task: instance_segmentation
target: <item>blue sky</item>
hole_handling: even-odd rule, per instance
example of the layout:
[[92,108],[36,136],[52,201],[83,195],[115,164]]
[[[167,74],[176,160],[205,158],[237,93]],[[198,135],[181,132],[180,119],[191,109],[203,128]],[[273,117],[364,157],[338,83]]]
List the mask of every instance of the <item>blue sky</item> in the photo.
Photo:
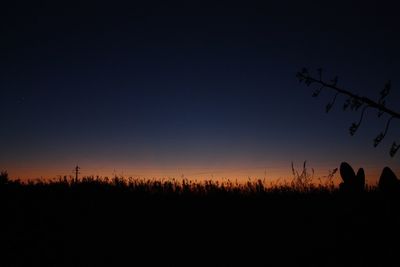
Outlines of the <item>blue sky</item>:
[[394,122],[386,139],[377,149],[372,146],[372,140],[385,126],[385,118],[377,119],[374,111],[369,111],[365,121],[354,138],[348,134],[348,128],[359,114],[341,111],[342,97],[329,115],[324,112],[326,103],[333,97],[333,93],[325,92],[317,99],[311,97],[312,89],[298,83],[295,76],[296,72],[306,65],[311,70],[322,67],[328,79],[339,75],[339,85],[375,100],[387,80],[392,79],[393,91],[387,104],[395,109],[400,97],[398,88],[400,45],[394,3],[378,1],[326,2],[320,3],[288,1],[272,4],[264,1],[251,3],[220,2],[212,4],[158,2],[143,4],[88,2],[82,4],[44,2],[4,7],[0,21],[2,34],[0,72],[1,122],[2,120],[0,167],[19,177],[51,177],[70,173],[75,164],[81,165],[86,174],[109,175],[114,172],[130,175],[140,174],[154,176],[206,173],[211,174],[247,176],[263,175],[265,169],[275,177],[290,174],[290,163],[308,160],[309,166],[325,172],[336,167],[345,160],[374,174],[387,165],[399,172],[399,159],[388,157],[391,142],[400,138],[399,122]]

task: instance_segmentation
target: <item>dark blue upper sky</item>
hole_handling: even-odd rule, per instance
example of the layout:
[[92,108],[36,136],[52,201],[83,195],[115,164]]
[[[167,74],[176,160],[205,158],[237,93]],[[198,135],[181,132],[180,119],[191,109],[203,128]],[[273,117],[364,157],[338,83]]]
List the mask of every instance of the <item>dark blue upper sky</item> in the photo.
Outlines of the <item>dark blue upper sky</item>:
[[127,175],[144,174],[150,170],[161,175],[230,172],[253,176],[257,170],[277,175],[290,170],[290,162],[309,160],[310,165],[325,171],[338,166],[343,159],[366,168],[371,173],[388,165],[399,171],[399,157],[392,159],[387,155],[392,141],[400,141],[400,127],[396,120],[383,144],[373,149],[372,140],[384,127],[385,119],[376,119],[375,111],[371,110],[355,137],[349,137],[348,128],[359,115],[341,111],[342,98],[330,114],[325,114],[324,107],[334,94],[325,92],[317,100],[311,97],[312,90],[297,82],[295,75],[304,65],[312,69],[324,67],[327,79],[339,74],[339,85],[358,93],[376,99],[385,82],[391,78],[394,87],[387,105],[397,110],[400,96],[400,43],[399,20],[395,1],[299,1],[221,2],[217,3],[154,1],[139,4],[132,1],[128,4],[116,1],[94,2],[29,1],[1,7],[0,116],[2,127],[0,135],[0,167],[17,176],[53,176],[69,173],[76,162],[89,174],[107,174],[113,169]]

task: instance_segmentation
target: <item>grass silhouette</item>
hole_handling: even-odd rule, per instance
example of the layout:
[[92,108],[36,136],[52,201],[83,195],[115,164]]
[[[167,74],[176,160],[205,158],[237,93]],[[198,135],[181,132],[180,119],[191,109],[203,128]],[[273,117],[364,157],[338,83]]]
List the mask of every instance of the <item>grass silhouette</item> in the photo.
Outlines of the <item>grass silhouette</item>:
[[299,266],[390,266],[394,263],[400,263],[397,254],[399,246],[395,241],[400,237],[399,228],[399,200],[387,197],[375,187],[369,187],[362,193],[354,195],[341,191],[331,182],[336,170],[332,171],[325,183],[314,183],[313,172],[309,172],[304,164],[301,173],[293,169],[293,179],[284,183],[267,184],[263,179],[240,183],[233,181],[192,181],[185,179],[151,180],[116,177],[112,178],[84,177],[78,180],[66,177],[45,181],[40,180],[23,182],[10,179],[5,171],[0,174],[1,225],[0,230],[2,253],[0,260],[1,266],[269,266]]

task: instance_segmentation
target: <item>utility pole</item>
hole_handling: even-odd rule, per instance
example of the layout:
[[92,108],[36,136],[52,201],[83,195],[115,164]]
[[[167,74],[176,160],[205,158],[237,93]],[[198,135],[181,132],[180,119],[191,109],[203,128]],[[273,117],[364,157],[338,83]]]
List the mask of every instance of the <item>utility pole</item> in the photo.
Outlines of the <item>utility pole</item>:
[[79,169],[80,171],[80,167],[77,165],[75,168],[75,182],[78,182],[79,174],[80,174]]

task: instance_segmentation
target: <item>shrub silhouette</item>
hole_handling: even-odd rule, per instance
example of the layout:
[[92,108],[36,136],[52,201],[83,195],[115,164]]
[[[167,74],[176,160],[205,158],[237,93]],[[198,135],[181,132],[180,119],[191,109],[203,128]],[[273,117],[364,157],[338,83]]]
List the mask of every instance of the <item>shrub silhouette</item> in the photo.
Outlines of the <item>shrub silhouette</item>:
[[7,171],[1,171],[0,174],[0,185],[3,185],[8,183],[9,181],[8,175]]
[[352,193],[361,192],[365,189],[365,174],[363,168],[358,169],[357,173],[356,175],[352,167],[346,162],[342,162],[340,166],[340,173],[343,181],[340,185],[340,190],[344,192],[348,192]]
[[400,181],[395,174],[389,167],[385,167],[383,170],[378,183],[379,189],[383,192],[391,195],[400,193]]

